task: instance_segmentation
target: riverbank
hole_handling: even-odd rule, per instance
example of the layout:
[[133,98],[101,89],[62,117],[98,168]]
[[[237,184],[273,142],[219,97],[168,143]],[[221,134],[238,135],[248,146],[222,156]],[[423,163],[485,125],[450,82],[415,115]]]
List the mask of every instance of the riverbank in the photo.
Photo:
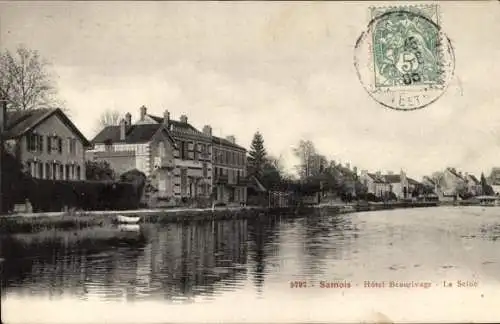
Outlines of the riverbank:
[[27,233],[35,233],[58,229],[65,230],[77,230],[98,227],[108,227],[114,225],[116,220],[116,215],[135,216],[141,216],[140,223],[146,224],[151,223],[158,223],[183,222],[213,220],[252,218],[256,219],[274,215],[283,215],[298,216],[323,212],[344,214],[348,213],[403,208],[434,207],[439,205],[438,202],[392,202],[390,203],[364,203],[342,204],[322,204],[310,206],[278,208],[273,208],[253,206],[241,207],[224,207],[201,209],[178,208],[174,209],[151,209],[120,211],[91,211],[71,212],[25,213],[0,216],[0,234]]
[[70,212],[26,213],[0,216],[0,234],[27,233],[43,232],[54,229],[71,230],[75,230],[84,229],[92,227],[108,227],[116,224],[116,215],[135,216],[141,216],[140,223],[144,224],[151,223],[189,222],[194,221],[251,218],[265,217],[269,215],[278,215],[287,214],[302,215],[314,212],[314,207],[288,208],[274,208],[251,206],[246,207],[237,207],[197,209],[182,208],[172,209],[151,209],[120,211],[88,211]]

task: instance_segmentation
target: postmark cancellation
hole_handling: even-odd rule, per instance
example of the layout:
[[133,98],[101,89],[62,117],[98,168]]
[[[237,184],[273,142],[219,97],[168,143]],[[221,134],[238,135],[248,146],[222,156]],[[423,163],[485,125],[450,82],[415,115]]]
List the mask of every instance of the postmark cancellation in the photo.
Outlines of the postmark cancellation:
[[399,110],[412,110],[422,108],[437,100],[444,92],[453,76],[455,59],[451,43],[439,25],[439,14],[437,5],[414,5],[412,6],[384,7],[370,8],[370,21],[366,30],[359,38],[355,47],[355,64],[359,79],[369,94],[377,101],[384,106]]

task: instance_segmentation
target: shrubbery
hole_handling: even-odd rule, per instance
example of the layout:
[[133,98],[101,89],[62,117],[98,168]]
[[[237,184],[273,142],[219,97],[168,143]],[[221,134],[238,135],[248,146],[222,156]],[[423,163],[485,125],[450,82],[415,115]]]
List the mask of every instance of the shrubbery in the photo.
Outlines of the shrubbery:
[[141,196],[140,192],[134,183],[118,182],[109,181],[105,182],[89,181],[68,181],[52,180],[32,179],[29,184],[27,190],[27,197],[31,202],[34,212],[62,211],[65,207],[86,210],[119,210],[136,209],[139,207]]

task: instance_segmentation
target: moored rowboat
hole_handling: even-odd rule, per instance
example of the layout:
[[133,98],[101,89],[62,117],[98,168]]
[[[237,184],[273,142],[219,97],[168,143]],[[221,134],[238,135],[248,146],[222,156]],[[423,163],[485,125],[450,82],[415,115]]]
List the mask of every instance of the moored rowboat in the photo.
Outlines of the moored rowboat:
[[116,219],[118,223],[127,224],[134,224],[139,222],[140,218],[139,216],[131,216],[117,215]]

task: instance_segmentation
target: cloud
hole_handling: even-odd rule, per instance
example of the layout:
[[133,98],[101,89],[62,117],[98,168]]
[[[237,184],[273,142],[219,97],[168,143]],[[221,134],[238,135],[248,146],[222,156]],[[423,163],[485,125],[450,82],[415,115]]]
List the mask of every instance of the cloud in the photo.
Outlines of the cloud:
[[[349,162],[361,169],[398,170],[403,167],[415,178],[450,165],[472,172],[479,172],[497,164],[500,141],[499,83],[493,80],[500,71],[497,61],[500,51],[497,35],[500,31],[499,6],[487,3],[458,6],[446,3],[441,4],[443,30],[452,38],[456,60],[455,78],[441,98],[429,107],[414,112],[400,112],[382,107],[369,96],[359,82],[353,64],[354,42],[365,27],[368,19],[368,4],[314,3],[122,3],[111,3],[63,3],[24,6],[12,3],[2,4],[2,41],[10,48],[21,42],[39,50],[53,62],[59,75],[60,94],[68,104],[77,125],[91,138],[100,113],[107,109],[116,109],[137,116],[139,107],[145,104],[153,114],[161,114],[167,108],[175,118],[184,113],[197,128],[211,123],[217,136],[235,135],[239,143],[248,147],[255,130],[261,131],[270,152],[292,161],[291,148],[300,138],[307,137],[328,157]],[[463,16],[472,21],[464,26]]]

